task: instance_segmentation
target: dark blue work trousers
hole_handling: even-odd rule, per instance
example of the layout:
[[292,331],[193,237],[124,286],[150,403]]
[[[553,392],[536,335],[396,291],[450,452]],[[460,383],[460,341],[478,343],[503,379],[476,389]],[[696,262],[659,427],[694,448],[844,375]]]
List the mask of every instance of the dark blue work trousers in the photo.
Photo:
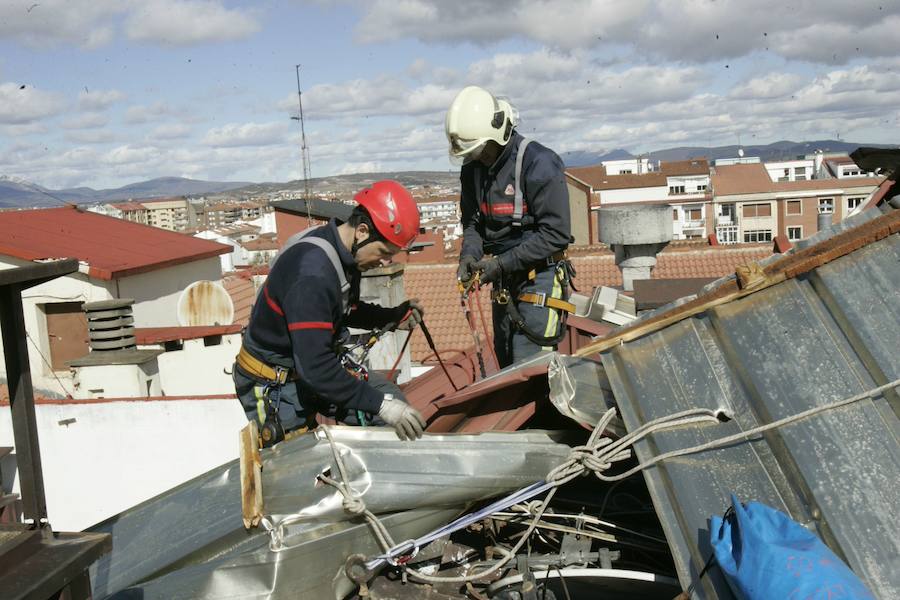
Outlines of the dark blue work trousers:
[[[385,424],[378,416],[354,410],[326,404],[313,396],[311,400],[308,391],[305,395],[298,381],[289,381],[281,389],[278,413],[283,428],[286,433],[314,425],[317,414],[321,414],[347,425],[368,425],[379,426]],[[238,398],[249,420],[256,420],[261,428],[266,415],[266,407],[263,396],[266,385],[247,375],[236,363],[233,368],[233,378]],[[403,400],[404,396],[398,386],[379,373],[371,372],[367,383],[382,392],[392,394],[395,398]]]
[[[560,314],[558,310],[516,300],[521,293],[544,293],[548,297],[568,300],[568,289],[563,284],[562,266],[552,265],[537,271],[534,279],[529,281],[527,273],[515,274],[503,283],[508,285],[512,302],[516,302],[516,306],[529,329],[536,334],[544,337],[555,336],[559,333],[561,325]],[[543,351],[553,351],[555,347],[542,347],[528,339],[523,332],[513,325],[506,305],[494,301],[492,308],[495,352],[501,369]]]

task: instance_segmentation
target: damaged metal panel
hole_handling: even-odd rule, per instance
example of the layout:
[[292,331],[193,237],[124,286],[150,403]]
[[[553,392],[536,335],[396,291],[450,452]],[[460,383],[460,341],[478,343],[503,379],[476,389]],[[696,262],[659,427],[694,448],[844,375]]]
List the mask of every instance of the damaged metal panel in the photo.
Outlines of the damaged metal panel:
[[[112,599],[171,600],[205,598],[209,599],[228,598],[268,600],[306,598],[344,598],[357,588],[344,574],[345,557],[358,553],[373,555],[381,551],[368,525],[359,518],[353,521],[307,522],[287,539],[285,548],[276,552],[270,550],[267,536],[256,536],[225,554],[203,563],[190,565],[113,595]],[[385,516],[382,520],[398,540],[410,539],[440,526],[456,516],[460,509],[413,509]]]
[[[353,488],[373,513],[380,514],[423,508],[462,511],[468,504],[537,482],[566,457],[570,449],[549,432],[489,433],[477,435],[428,435],[414,442],[401,442],[390,428],[330,427]],[[266,556],[270,535],[259,528],[246,533],[242,524],[239,465],[235,460],[123,513],[92,529],[113,534],[113,552],[95,565],[92,575],[95,596],[102,597],[160,574],[213,561],[222,565],[223,572],[212,566],[205,571],[211,579],[223,578],[229,561],[250,552],[249,562],[277,570],[280,561]],[[311,522],[347,522],[352,517],[343,510],[341,496],[331,487],[317,483],[316,475],[330,470],[332,478],[339,476],[330,445],[322,431],[315,431],[262,452],[262,479],[263,513],[277,526],[285,517],[296,523],[280,528],[285,540],[304,539]],[[307,572],[308,577],[323,578],[322,572]]]
[[[661,330],[602,353],[602,361],[629,431],[652,419],[694,407],[725,408],[734,418],[728,422],[655,434],[635,447],[641,461],[666,451],[701,444],[859,393],[898,378],[900,338],[900,235],[891,235],[799,277],[676,323]],[[725,512],[731,491],[743,500],[758,500],[788,513],[796,520],[813,528],[853,569],[879,598],[900,598],[900,523],[895,516],[900,505],[900,452],[895,392],[874,400],[866,400],[771,431],[753,441],[670,460],[644,473],[671,547],[683,585],[695,579],[709,555],[708,517]],[[730,590],[714,568],[695,592],[696,598],[733,598]]]

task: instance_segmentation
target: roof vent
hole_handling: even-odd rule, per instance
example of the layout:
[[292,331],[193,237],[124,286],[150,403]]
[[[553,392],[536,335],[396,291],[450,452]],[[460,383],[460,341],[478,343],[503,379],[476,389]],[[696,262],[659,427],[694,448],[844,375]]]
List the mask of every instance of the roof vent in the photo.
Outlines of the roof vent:
[[113,299],[103,301],[84,303],[83,308],[87,316],[89,331],[89,345],[92,351],[98,351],[102,352],[132,349],[136,347],[133,323],[134,321],[132,310],[134,299]]
[[608,244],[615,253],[615,262],[622,272],[625,291],[633,291],[633,281],[640,279],[650,279],[651,272],[656,263],[656,256],[673,238],[672,215],[670,206],[628,206],[603,208],[599,209],[599,237],[601,242]]

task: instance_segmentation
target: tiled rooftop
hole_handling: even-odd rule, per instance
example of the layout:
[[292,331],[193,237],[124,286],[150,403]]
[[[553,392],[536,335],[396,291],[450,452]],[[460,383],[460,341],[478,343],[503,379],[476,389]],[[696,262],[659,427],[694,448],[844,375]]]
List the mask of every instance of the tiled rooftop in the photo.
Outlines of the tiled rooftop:
[[[426,310],[425,321],[439,350],[443,352],[468,349],[473,343],[472,336],[463,316],[456,281],[456,264],[437,264],[433,265],[407,265],[404,276],[406,297],[422,299]],[[673,247],[661,253],[651,276],[655,279],[701,278],[720,277],[734,272],[736,266],[760,260],[772,254],[770,244],[710,247],[690,245]],[[586,296],[597,286],[622,286],[621,274],[614,261],[614,254],[601,245],[579,252],[571,258],[577,273],[574,285]],[[431,353],[421,332],[416,330],[410,345],[413,361],[422,361]],[[492,331],[490,303],[488,289],[481,290],[481,304],[488,331]],[[480,333],[484,331],[479,319],[477,326]]]
[[698,158],[679,161],[664,161],[660,163],[660,172],[668,176],[705,175],[709,175],[709,164],[706,158]]
[[249,279],[234,274],[223,277],[222,283],[232,300],[234,307],[234,323],[245,326],[249,323],[252,307],[255,301],[256,295],[253,284]]

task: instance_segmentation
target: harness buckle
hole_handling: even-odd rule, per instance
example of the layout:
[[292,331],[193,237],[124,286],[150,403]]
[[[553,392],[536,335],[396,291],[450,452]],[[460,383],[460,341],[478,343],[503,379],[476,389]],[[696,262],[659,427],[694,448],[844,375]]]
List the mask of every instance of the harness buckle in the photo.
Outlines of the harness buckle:
[[532,303],[536,306],[541,307],[545,307],[546,305],[547,294],[543,292],[534,292],[534,295],[538,296],[538,301]]
[[274,365],[275,374],[276,374],[274,382],[281,386],[286,385],[290,371],[290,369],[278,365]]

